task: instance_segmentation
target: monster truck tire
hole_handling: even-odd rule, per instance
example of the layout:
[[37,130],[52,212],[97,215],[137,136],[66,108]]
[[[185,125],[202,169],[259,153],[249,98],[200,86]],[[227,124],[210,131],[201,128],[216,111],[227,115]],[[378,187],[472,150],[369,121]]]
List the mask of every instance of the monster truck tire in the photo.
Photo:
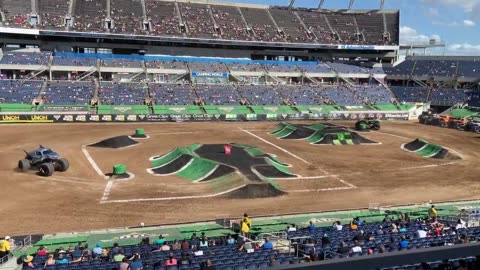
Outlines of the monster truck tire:
[[372,125],[372,129],[376,130],[380,130],[381,126],[380,128],[380,123],[377,121],[375,121]]
[[57,160],[55,168],[56,171],[64,172],[68,170],[69,166],[69,164],[68,160],[64,159],[65,158],[61,158]]
[[23,160],[19,160],[18,164],[18,168],[22,171],[28,171],[31,167],[30,161],[26,159],[21,159]]
[[445,121],[440,121],[439,126],[442,127],[447,127],[447,123],[443,122]]
[[426,122],[424,118],[422,117],[419,118],[419,123],[422,124],[426,124]]
[[44,177],[52,176],[55,170],[54,165],[51,163],[44,163],[39,166],[39,172],[41,176],[46,176]]

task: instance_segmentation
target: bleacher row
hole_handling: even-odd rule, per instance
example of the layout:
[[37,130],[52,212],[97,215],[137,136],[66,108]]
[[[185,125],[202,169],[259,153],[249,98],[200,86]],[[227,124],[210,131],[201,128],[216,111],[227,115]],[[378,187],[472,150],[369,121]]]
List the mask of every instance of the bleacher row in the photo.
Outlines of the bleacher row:
[[463,60],[428,59],[417,59],[407,58],[406,60],[394,67],[383,68],[386,74],[392,76],[410,76],[410,75],[418,77],[448,77],[471,78],[480,78],[480,60],[472,58]]
[[[32,7],[30,0],[6,0],[0,2],[0,9],[5,15],[4,26],[53,30],[89,32],[108,32],[124,34],[142,34],[170,36],[216,39],[306,43],[349,44],[368,44],[385,45],[398,44],[399,12],[388,12],[384,14],[376,10],[351,13],[320,12],[314,9],[296,9],[290,10],[284,7],[271,7],[267,9],[258,7],[193,3],[186,2],[176,3],[168,1],[150,0],[110,0],[110,5],[104,0],[93,1],[89,0],[38,0],[38,5]],[[39,20],[37,24],[29,22],[29,14],[39,14]],[[106,28],[106,19],[111,19],[111,28]],[[69,25],[65,23],[68,16],[74,22]],[[110,14],[107,14],[107,6],[110,6]],[[70,4],[73,8],[70,15]]]
[[386,88],[380,85],[368,85],[360,86],[330,85],[326,86],[310,85],[200,85],[176,84],[101,82],[97,92],[94,82],[72,81],[53,81],[45,82],[38,80],[0,80],[0,103],[12,103],[31,104],[34,98],[41,98],[44,104],[57,105],[88,105],[95,98],[103,105],[143,105],[147,99],[151,99],[152,104],[163,105],[341,105],[390,104],[396,101],[413,102],[424,102],[431,101],[436,105],[451,105],[466,101],[470,106],[476,106],[480,98],[478,93],[460,89],[435,88],[431,89],[419,87],[391,87],[391,92]]

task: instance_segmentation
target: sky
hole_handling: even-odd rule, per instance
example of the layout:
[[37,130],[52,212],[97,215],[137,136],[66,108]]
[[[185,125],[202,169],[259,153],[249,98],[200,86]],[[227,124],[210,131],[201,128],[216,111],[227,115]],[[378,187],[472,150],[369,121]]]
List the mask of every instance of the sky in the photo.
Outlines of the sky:
[[[400,10],[400,44],[428,44],[430,39],[435,39],[439,42],[443,42],[446,46],[445,49],[430,50],[430,54],[463,55],[480,55],[480,0],[385,0],[385,9],[393,9]],[[215,2],[236,2],[269,5],[276,5],[287,6],[291,0],[215,0]],[[378,9],[380,0],[356,0],[353,6],[354,9]],[[343,9],[348,8],[349,0],[325,0],[324,4],[324,8],[331,9]],[[295,6],[300,7],[318,7],[319,0],[295,0]]]

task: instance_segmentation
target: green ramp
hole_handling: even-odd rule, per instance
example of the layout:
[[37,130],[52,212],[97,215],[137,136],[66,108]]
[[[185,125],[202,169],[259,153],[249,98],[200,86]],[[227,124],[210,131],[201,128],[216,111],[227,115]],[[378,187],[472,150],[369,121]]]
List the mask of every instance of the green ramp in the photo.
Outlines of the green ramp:
[[206,177],[212,173],[219,166],[216,162],[202,158],[198,157],[194,157],[191,163],[190,163],[180,171],[176,173],[176,175],[191,181],[197,181],[202,179]]
[[415,152],[417,153],[424,157],[430,157],[434,156],[443,150],[443,147],[442,147],[438,145],[428,143],[425,147],[424,147],[420,149],[417,151]]
[[319,142],[323,140],[325,136],[325,134],[321,131],[317,131],[310,136],[305,139],[311,144],[314,144]]
[[152,168],[156,168],[164,166],[172,162],[177,159],[183,154],[194,155],[193,151],[201,146],[201,144],[193,144],[187,147],[180,147],[176,148],[173,150],[162,156],[151,158],[151,164]]
[[285,128],[285,127],[289,125],[288,123],[282,122],[278,124],[277,124],[274,129],[271,133],[272,134],[274,134],[280,131]]
[[278,138],[282,138],[286,137],[295,131],[297,128],[293,126],[289,125],[287,125],[281,130],[273,134]]

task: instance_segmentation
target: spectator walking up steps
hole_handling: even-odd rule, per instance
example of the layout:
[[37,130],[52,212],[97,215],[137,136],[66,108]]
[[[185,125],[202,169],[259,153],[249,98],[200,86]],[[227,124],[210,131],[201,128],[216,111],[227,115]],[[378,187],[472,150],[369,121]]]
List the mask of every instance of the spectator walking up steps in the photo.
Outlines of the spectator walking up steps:
[[433,219],[437,218],[438,216],[437,210],[436,210],[434,205],[432,205],[431,208],[430,207],[428,214],[429,212],[429,217]]
[[0,259],[1,259],[6,256],[10,253],[10,237],[8,236],[4,236],[6,237],[2,240],[0,240]]
[[246,237],[248,237],[249,232],[252,225],[252,221],[251,220],[248,216],[247,213],[244,213],[244,215],[241,221],[241,227],[242,235]]

